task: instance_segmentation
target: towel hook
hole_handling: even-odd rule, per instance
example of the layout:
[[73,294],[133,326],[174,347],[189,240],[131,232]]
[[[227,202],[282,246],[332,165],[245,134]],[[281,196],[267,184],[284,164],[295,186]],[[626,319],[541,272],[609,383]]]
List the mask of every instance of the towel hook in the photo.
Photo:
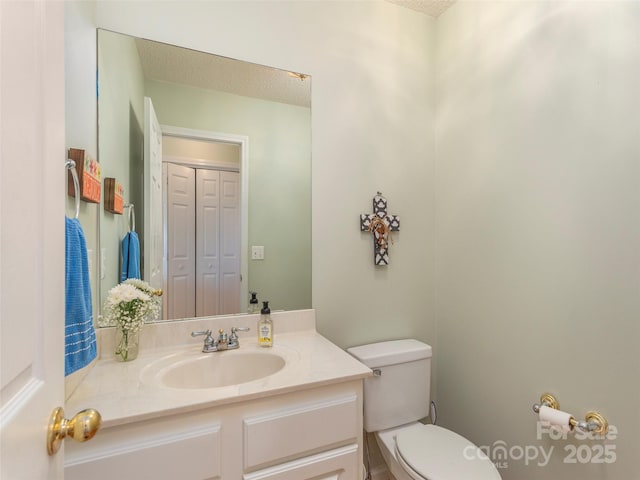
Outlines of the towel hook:
[[129,203],[124,205],[125,208],[129,208],[129,213],[128,218],[129,222],[129,231],[135,231],[135,214],[134,205],[133,203]]
[[75,219],[79,219],[80,199],[80,189],[78,177],[76,169],[76,165],[75,160],[67,159],[65,163],[65,168],[70,171],[73,181],[74,188],[75,208]]

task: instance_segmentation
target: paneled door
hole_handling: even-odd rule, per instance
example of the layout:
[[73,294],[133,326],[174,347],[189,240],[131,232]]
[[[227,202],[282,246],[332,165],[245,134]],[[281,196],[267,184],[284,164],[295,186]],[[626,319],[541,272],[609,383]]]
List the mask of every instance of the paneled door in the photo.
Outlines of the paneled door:
[[196,228],[195,205],[195,169],[170,163],[167,166],[167,284],[165,293],[167,300],[167,319],[195,317],[195,292],[196,278],[195,274],[196,252],[195,234]]
[[142,254],[143,278],[147,280],[152,287],[159,289],[163,288],[164,275],[163,270],[163,231],[162,204],[163,200],[162,187],[162,132],[151,99],[145,96],[144,101],[145,112],[144,131],[144,228]]
[[196,310],[198,316],[240,313],[240,202],[239,173],[235,172],[198,169],[196,175],[196,220],[197,233],[196,238]]
[[52,410],[64,404],[64,305],[65,245],[64,214],[66,179],[65,161],[64,70],[64,3],[53,1],[0,2],[0,51],[2,62],[0,73],[0,256],[0,478],[17,480],[62,478],[63,449],[52,457],[47,455],[46,436],[48,420]]
[[240,245],[241,241],[240,214],[240,176],[238,172],[220,171],[220,208],[221,212],[219,240],[220,244],[220,274],[221,282],[219,291],[220,301],[220,308],[217,314],[228,314],[240,312],[240,287],[241,283],[240,270]]
[[221,283],[220,270],[220,221],[221,217],[220,210],[220,171],[198,169],[196,173],[196,225],[197,230],[195,234],[196,252],[196,289],[195,293],[196,311],[196,316],[206,316],[218,314],[220,309],[220,298],[219,291]]
[[167,299],[169,318],[179,318],[236,313],[240,312],[240,192],[239,173],[206,169],[200,169],[169,163],[167,167],[167,279]]

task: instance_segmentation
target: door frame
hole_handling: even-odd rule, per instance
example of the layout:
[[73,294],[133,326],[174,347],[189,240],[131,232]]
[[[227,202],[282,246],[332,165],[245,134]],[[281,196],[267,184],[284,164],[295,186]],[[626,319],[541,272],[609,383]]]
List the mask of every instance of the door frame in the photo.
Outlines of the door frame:
[[[160,124],[162,135],[232,144],[238,145],[240,152],[240,223],[241,233],[240,250],[241,254],[240,263],[240,272],[241,276],[240,289],[240,304],[241,312],[247,311],[248,303],[248,211],[249,158],[249,137],[244,135],[231,134],[227,133],[193,129]],[[165,239],[165,249],[166,247],[166,237]]]

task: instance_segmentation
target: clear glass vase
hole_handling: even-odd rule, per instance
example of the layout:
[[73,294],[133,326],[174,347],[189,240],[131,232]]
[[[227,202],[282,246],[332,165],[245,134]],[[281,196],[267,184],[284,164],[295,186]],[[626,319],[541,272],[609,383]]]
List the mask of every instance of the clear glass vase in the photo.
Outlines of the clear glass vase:
[[140,329],[132,330],[123,329],[118,327],[116,330],[116,349],[115,351],[116,359],[124,362],[133,360],[137,358],[139,350]]

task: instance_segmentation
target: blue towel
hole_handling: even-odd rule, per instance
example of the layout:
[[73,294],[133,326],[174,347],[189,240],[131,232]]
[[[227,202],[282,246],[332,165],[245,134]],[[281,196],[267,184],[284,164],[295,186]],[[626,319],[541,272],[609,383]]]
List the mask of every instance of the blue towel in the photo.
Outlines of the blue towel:
[[122,240],[122,258],[121,281],[134,278],[136,279],[140,279],[140,248],[138,236],[135,231],[129,231]]
[[83,231],[80,222],[76,219],[65,218],[66,222],[65,241],[65,335],[65,376],[70,374],[88,365],[97,356],[96,337],[93,323],[92,300],[86,243]]

